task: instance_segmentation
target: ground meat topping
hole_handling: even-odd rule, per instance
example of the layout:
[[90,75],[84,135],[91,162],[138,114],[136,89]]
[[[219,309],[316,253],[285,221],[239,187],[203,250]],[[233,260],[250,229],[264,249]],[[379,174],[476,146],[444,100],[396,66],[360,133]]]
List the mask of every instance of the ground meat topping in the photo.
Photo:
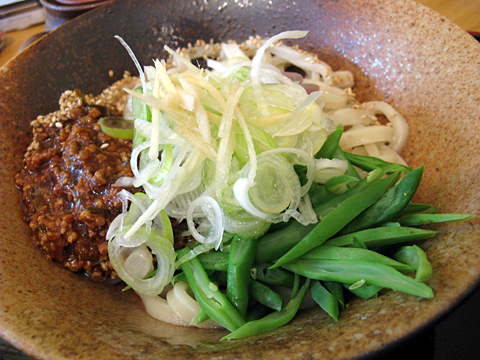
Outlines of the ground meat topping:
[[93,280],[104,280],[107,276],[116,277],[114,270],[108,259],[108,247],[106,239],[106,233],[112,221],[122,211],[122,204],[116,195],[122,188],[114,186],[116,179],[125,176],[132,176],[129,161],[131,150],[131,142],[111,137],[102,132],[97,120],[108,113],[105,107],[98,105],[88,105],[80,106],[76,105],[51,122],[37,121],[34,125],[34,140],[25,157],[25,167],[16,178],[16,186],[22,190],[22,198],[25,220],[33,231],[34,242],[45,250],[47,257],[56,261],[73,271],[87,271]]

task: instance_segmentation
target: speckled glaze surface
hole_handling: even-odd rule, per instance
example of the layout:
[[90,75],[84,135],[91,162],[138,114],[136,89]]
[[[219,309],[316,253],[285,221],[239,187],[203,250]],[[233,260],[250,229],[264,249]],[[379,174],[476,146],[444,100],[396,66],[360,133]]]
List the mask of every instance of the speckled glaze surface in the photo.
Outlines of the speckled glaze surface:
[[[412,1],[257,1],[241,0],[201,1],[193,0],[153,1],[121,1],[90,12],[57,29],[35,43],[0,70],[0,150],[2,161],[0,172],[0,335],[22,350],[40,359],[216,359],[279,358],[344,359],[369,357],[432,324],[476,286],[480,276],[480,155],[480,45],[459,28],[440,16]],[[388,291],[370,301],[353,301],[335,324],[318,310],[304,311],[290,324],[276,331],[238,341],[218,343],[224,332],[184,328],[160,323],[149,317],[131,293],[121,293],[121,288],[94,283],[46,260],[32,244],[28,227],[21,221],[18,194],[14,187],[14,176],[21,168],[23,154],[30,140],[29,122],[38,115],[55,110],[61,91],[78,87],[84,92],[97,92],[122,75],[124,70],[134,70],[130,60],[113,36],[119,34],[129,43],[143,64],[149,64],[151,58],[163,56],[162,45],[179,46],[199,38],[221,40],[232,39],[243,40],[250,35],[272,35],[286,29],[311,30],[299,43],[302,48],[318,53],[336,68],[350,68],[357,78],[356,91],[362,99],[386,99],[404,114],[412,129],[404,155],[412,166],[425,165],[426,171],[416,201],[439,205],[442,212],[474,213],[477,218],[464,223],[435,226],[440,235],[421,244],[432,262],[435,276],[428,282],[435,292],[434,300],[422,300]]]

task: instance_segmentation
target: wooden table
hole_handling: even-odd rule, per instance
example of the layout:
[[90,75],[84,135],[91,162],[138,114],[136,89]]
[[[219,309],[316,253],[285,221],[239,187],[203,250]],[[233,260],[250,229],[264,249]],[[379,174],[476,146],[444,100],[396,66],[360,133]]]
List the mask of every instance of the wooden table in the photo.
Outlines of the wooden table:
[[[417,0],[422,4],[428,6],[451,20],[467,31],[480,33],[480,0]],[[0,67],[2,66],[16,54],[25,40],[34,35],[44,31],[44,25],[40,24],[24,30],[15,31],[7,33],[7,42],[5,48],[0,53]]]

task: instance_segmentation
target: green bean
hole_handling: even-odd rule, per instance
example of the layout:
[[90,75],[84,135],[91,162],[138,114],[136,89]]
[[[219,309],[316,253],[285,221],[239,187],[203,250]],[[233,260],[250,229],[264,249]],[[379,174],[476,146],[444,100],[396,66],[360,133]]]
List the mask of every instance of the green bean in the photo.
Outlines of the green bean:
[[335,281],[343,283],[352,284],[361,281],[365,281],[365,284],[375,285],[406,293],[412,295],[427,298],[433,298],[433,291],[426,285],[411,278],[384,264],[361,261],[321,260],[297,259],[282,265],[284,268],[305,277],[318,280],[327,281]]
[[352,285],[344,284],[343,284],[345,288],[347,288],[350,292],[359,297],[366,300],[376,296],[377,295],[379,291],[383,289],[383,287],[375,285],[370,285],[364,284],[358,287],[353,287],[352,289]]
[[[313,209],[336,196],[326,188],[327,187],[316,182],[313,182],[308,192]],[[308,180],[305,173],[306,167],[304,166],[300,168],[298,165],[295,165],[296,170],[301,184],[302,186],[306,184]]]
[[345,175],[351,176],[360,179],[360,177],[357,172],[354,168],[351,163],[347,158],[345,153],[343,151],[339,146],[339,142],[341,137],[343,133],[343,126],[339,125],[335,131],[330,134],[327,138],[325,142],[315,156],[315,158],[319,159],[323,158],[330,159],[335,158],[348,161],[348,167]]
[[269,269],[270,264],[261,264],[254,269],[256,269],[255,276],[252,276],[253,279],[261,282],[268,285],[278,286],[293,287],[294,279],[294,274],[286,270],[281,268]]
[[[314,181],[311,186],[308,192],[313,209],[328,201],[336,195],[329,191],[325,185],[322,185]],[[302,186],[307,181],[305,173],[300,173],[298,178],[301,179]]]
[[[196,257],[180,265],[185,275],[190,287],[194,294],[197,301],[208,316],[232,332],[244,324],[244,320],[237,310],[218,289],[216,285],[211,282],[201,264]],[[184,255],[191,249],[185,248],[177,252],[179,257]]]
[[338,195],[345,192],[346,191],[350,188],[351,188],[351,184],[353,184],[357,182],[359,180],[355,177],[346,175],[343,175],[332,178],[325,183],[325,186],[329,192]]
[[333,156],[337,148],[338,148],[340,139],[343,133],[343,126],[339,125],[336,130],[329,135],[319,151],[317,153],[315,156],[318,159],[323,158],[332,159]]
[[217,283],[215,284],[226,285],[227,283],[227,272],[225,271],[215,271],[208,277],[210,278],[212,282]]
[[250,280],[249,292],[255,300],[271,309],[278,311],[282,310],[283,302],[282,297],[268,286],[258,281]]
[[355,238],[361,241],[369,248],[376,248],[376,247],[392,245],[405,242],[426,239],[432,237],[437,233],[436,231],[421,229],[406,227],[380,227],[376,228],[368,229],[332,238],[325,242],[324,245],[335,246],[351,246]]
[[[271,231],[259,239],[260,246],[257,248],[256,263],[264,263],[278,258],[295,245],[315,227],[315,225],[304,226],[296,221],[294,221],[276,231]],[[353,187],[340,195],[331,197],[327,199],[323,198],[318,207],[314,207],[317,217],[322,218],[323,215],[331,210],[350,197],[374,185],[380,180],[383,175],[381,172],[376,172],[361,180]],[[325,192],[333,195],[323,186]]]
[[310,285],[310,280],[308,278],[300,290],[287,304],[281,311],[276,311],[260,319],[246,323],[236,330],[222,338],[221,340],[227,340],[246,337],[262,333],[267,331],[272,330],[284,325],[293,319],[298,310],[303,299]]
[[385,171],[385,173],[390,174],[396,172],[411,173],[412,169],[404,165],[393,163],[387,162],[378,158],[373,157],[369,156],[358,155],[349,153],[345,153],[346,158],[355,166],[365,171],[369,172],[375,169],[381,169]]
[[205,270],[226,271],[228,270],[229,255],[228,253],[219,251],[215,251],[215,252],[199,254],[197,257],[200,261],[202,265]]
[[415,203],[410,202],[400,213],[399,216],[400,217],[407,214],[413,214],[420,213],[428,211],[433,211],[434,213],[438,211],[438,207],[433,206],[431,205]]
[[473,215],[467,214],[407,214],[398,219],[401,225],[406,226],[419,226],[431,223],[448,222],[466,221],[474,217]]
[[311,203],[313,208],[316,208],[335,197],[335,194],[329,191],[327,187],[323,185],[321,185],[315,182],[313,182],[311,187],[308,193],[310,198]]
[[250,277],[254,259],[257,241],[256,239],[242,239],[238,237],[234,237],[229,254],[229,259],[227,275],[227,298],[237,309],[242,316],[245,317],[247,311],[249,296],[248,290]]
[[410,173],[384,195],[373,205],[348,224],[339,234],[340,235],[357,231],[376,226],[382,223],[390,221],[396,218],[401,211],[406,207],[415,193],[420,183],[423,172],[423,167],[419,167]]
[[317,304],[334,319],[338,321],[339,307],[337,298],[324,287],[322,285],[319,281],[313,281],[311,287],[311,291],[312,297]]
[[406,264],[407,264],[416,270],[415,280],[420,281],[426,281],[431,277],[432,273],[432,267],[424,251],[416,245],[410,246],[405,246],[395,253],[394,256],[397,260]]
[[286,227],[280,230],[266,234],[259,239],[255,259],[255,264],[263,264],[277,259],[294,247],[299,241],[315,228],[316,224],[305,226],[296,221],[292,222]]
[[426,214],[434,214],[438,212],[439,208],[436,206],[429,206],[431,207],[423,212]]
[[192,325],[194,325],[202,323],[208,320],[209,318],[208,314],[201,308],[196,314],[194,317],[192,321]]
[[368,249],[365,243],[361,240],[355,237],[352,240],[352,246],[353,248]]
[[400,262],[392,259],[386,256],[371,250],[359,248],[329,246],[325,245],[321,245],[308,252],[300,257],[301,259],[322,260],[343,260],[366,261],[374,263],[381,263],[390,266],[403,273],[411,273],[415,270],[406,263]]
[[[305,226],[295,221],[293,221],[283,228],[276,231],[270,232],[262,236],[259,240],[256,254],[255,263],[258,264],[269,262],[279,258],[295,246],[316,227],[316,224]],[[353,187],[344,193],[334,197],[317,208],[314,209],[318,217],[322,217],[347,199],[375,185],[379,182],[382,175],[381,173],[375,173],[372,177],[368,177],[360,181]]]
[[392,180],[396,178],[391,176],[380,181],[371,187],[347,199],[330,212],[315,228],[296,245],[278,260],[272,267],[278,267],[302,255],[320,245],[339,231],[362,212],[376,202],[392,184]]
[[300,287],[301,278],[300,275],[295,273],[294,276],[294,281],[291,293],[291,297],[293,298],[297,293]]
[[[334,197],[328,201],[324,203],[319,206],[314,208],[315,213],[320,220],[330,211],[348,198],[360,193],[373,186],[380,181],[384,174],[380,171],[375,171],[370,174],[365,178],[359,181],[351,188],[347,191]],[[399,178],[400,173],[392,178],[392,183]]]
[[344,174],[345,175],[354,177],[360,180],[361,178],[357,171],[349,160],[347,159],[346,154],[342,149],[338,146],[334,153],[333,158],[334,158],[347,161],[347,169]]
[[329,291],[331,293],[335,296],[338,302],[339,307],[342,309],[345,307],[345,301],[343,289],[343,285],[342,284],[338,282],[324,281],[323,284]]
[[269,308],[260,303],[257,303],[247,314],[246,319],[245,319],[247,323],[252,321],[257,320],[267,315],[273,311]]

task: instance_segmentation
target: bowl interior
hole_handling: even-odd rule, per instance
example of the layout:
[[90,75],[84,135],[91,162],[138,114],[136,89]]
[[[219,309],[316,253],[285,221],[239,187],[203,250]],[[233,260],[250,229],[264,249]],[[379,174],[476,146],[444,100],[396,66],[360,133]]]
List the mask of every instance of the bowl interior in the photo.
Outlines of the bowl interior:
[[[479,45],[461,29],[414,1],[385,2],[380,0],[341,2],[332,0],[292,2],[198,1],[127,1],[113,3],[88,13],[55,30],[29,47],[0,70],[0,151],[2,159],[0,207],[3,211],[0,224],[0,335],[34,357],[55,359],[196,357],[266,358],[273,357],[343,359],[370,354],[403,337],[423,328],[436,319],[473,288],[480,276],[479,222],[480,156],[479,120],[480,96]],[[407,117],[411,130],[404,156],[412,167],[424,165],[426,170],[416,201],[438,205],[441,212],[473,213],[477,218],[467,222],[435,226],[439,233],[435,238],[421,243],[433,265],[434,277],[427,283],[434,289],[435,299],[423,300],[390,292],[369,301],[352,300],[336,324],[319,310],[304,311],[291,323],[275,331],[242,340],[218,343],[224,332],[184,328],[161,323],[149,317],[138,300],[130,293],[121,293],[121,287],[98,284],[48,261],[32,243],[29,228],[21,221],[19,195],[14,188],[14,176],[21,169],[23,154],[30,141],[29,121],[57,109],[59,96],[64,90],[80,88],[84,93],[98,93],[128,70],[135,74],[134,66],[123,48],[112,36],[119,35],[129,44],[142,64],[151,64],[151,59],[164,56],[163,44],[176,48],[199,39],[220,41],[230,39],[242,41],[252,35],[271,36],[282,30],[310,30],[307,37],[294,43],[317,54],[336,69],[350,69],[357,79],[355,91],[362,100],[385,99]]]

